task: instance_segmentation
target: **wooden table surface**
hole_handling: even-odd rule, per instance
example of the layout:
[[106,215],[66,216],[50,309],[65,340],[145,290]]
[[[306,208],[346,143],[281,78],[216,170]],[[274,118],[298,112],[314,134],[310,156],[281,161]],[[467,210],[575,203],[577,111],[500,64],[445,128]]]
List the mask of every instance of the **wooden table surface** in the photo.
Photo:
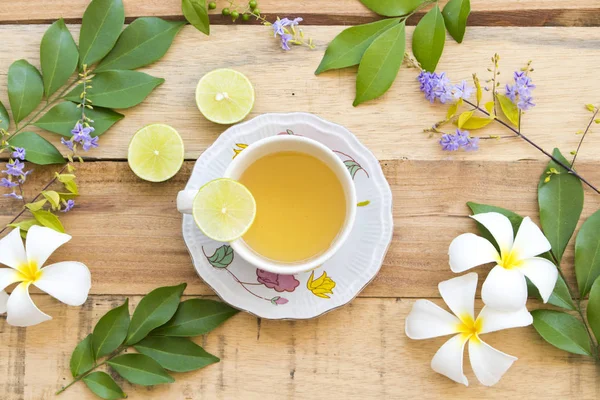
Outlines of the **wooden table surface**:
[[[77,171],[82,193],[76,210],[63,218],[73,240],[53,255],[54,260],[80,260],[90,267],[93,283],[89,299],[82,308],[68,307],[43,294],[33,294],[36,304],[55,319],[32,328],[14,328],[0,320],[0,399],[49,399],[57,389],[70,380],[69,362],[71,350],[92,328],[100,316],[129,297],[132,308],[153,287],[188,282],[186,297],[215,296],[194,271],[181,235],[181,217],[175,209],[175,196],[189,178],[193,162],[225,129],[202,118],[194,103],[194,88],[200,76],[217,67],[234,67],[248,76],[256,88],[256,104],[249,118],[268,112],[306,111],[346,126],[379,158],[394,195],[394,240],[378,277],[351,303],[314,321],[268,321],[241,312],[213,333],[197,340],[223,361],[200,371],[176,375],[176,383],[146,388],[119,381],[131,399],[289,399],[508,398],[596,399],[600,397],[600,367],[588,358],[559,351],[544,342],[531,327],[490,334],[485,340],[519,359],[496,387],[479,386],[469,366],[464,367],[472,386],[467,389],[430,370],[431,357],[444,340],[411,341],[404,335],[404,321],[416,298],[430,298],[440,305],[437,282],[452,277],[446,256],[449,243],[459,233],[476,230],[464,202],[471,201],[498,205],[537,219],[536,185],[547,159],[530,146],[495,126],[485,132],[502,136],[498,141],[485,141],[477,153],[446,153],[421,130],[443,117],[444,108],[425,101],[415,82],[415,70],[402,69],[392,89],[383,98],[353,109],[354,69],[329,72],[317,77],[313,74],[329,41],[346,26],[378,19],[357,0],[260,0],[260,8],[269,18],[302,16],[318,48],[313,51],[298,48],[286,53],[279,50],[264,26],[231,23],[215,14],[210,38],[186,25],[163,60],[145,69],[167,80],[140,106],[124,111],[126,118],[101,138],[101,145]],[[566,154],[575,148],[589,115],[582,104],[600,102],[600,82],[597,71],[600,64],[600,3],[596,0],[473,0],[470,24],[462,46],[449,39],[438,70],[447,72],[453,80],[468,79],[473,71],[484,77],[492,53],[499,52],[504,77],[533,59],[536,107],[526,115],[522,130],[548,151],[557,146]],[[39,42],[49,23],[62,15],[76,36],[87,0],[3,0],[0,5],[0,99],[7,105],[6,76],[10,62],[23,57],[38,65]],[[144,183],[133,175],[126,162],[127,144],[135,131],[151,121],[172,124],[184,137],[187,160],[178,176],[163,184]],[[138,16],[152,15],[181,20],[180,0],[124,0],[128,22]],[[600,184],[600,132],[588,136],[578,159],[578,171],[591,181]],[[8,222],[19,209],[19,203],[0,198],[0,225]],[[55,169],[37,167],[28,190],[39,190]],[[63,399],[91,399],[96,398],[80,383],[61,395]],[[600,197],[586,188],[585,218],[600,207]],[[568,276],[572,277],[573,248],[564,256]]]

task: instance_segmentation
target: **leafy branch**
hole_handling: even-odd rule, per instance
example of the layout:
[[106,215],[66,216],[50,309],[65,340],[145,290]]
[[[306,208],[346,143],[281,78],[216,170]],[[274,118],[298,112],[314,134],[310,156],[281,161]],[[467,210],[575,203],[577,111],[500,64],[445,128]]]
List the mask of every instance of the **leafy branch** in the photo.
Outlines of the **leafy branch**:
[[[8,70],[8,93],[13,127],[10,131],[11,119],[5,106],[0,102],[0,152],[12,152],[0,186],[13,189],[7,196],[22,200],[25,207],[14,217],[8,226],[19,226],[24,233],[33,225],[42,225],[61,231],[65,231],[55,211],[70,211],[78,194],[74,171],[74,159],[84,162],[77,152],[78,148],[87,151],[98,146],[98,138],[125,116],[112,109],[129,108],[139,104],[164,80],[134,70],[157,61],[166,53],[184,23],[152,17],[137,18],[123,30],[125,18],[122,0],[92,0],[83,15],[78,47],[62,18],[55,22],[46,31],[40,44],[40,59],[41,71],[25,60],[15,61]],[[23,185],[30,171],[23,171],[23,160],[39,165],[66,164],[43,189],[29,202],[24,200]],[[61,136],[61,143],[70,151],[66,157],[51,143],[35,132],[25,129],[34,126]],[[58,181],[66,189],[64,193],[48,189]],[[16,222],[25,212],[30,212],[34,218]]]
[[329,70],[359,65],[356,82],[356,94],[353,106],[381,96],[391,87],[401,67],[405,51],[405,23],[409,17],[433,4],[433,6],[423,17],[416,26],[412,40],[412,52],[423,69],[431,72],[435,70],[443,52],[447,30],[452,37],[460,44],[463,40],[470,11],[470,0],[450,0],[441,11],[437,0],[407,0],[382,2],[378,0],[359,0],[373,11],[385,17],[393,17],[370,23],[356,26],[346,29],[336,36],[328,46],[321,62],[315,72],[317,75]]
[[[79,343],[72,353],[70,364],[73,380],[56,392],[57,396],[78,382],[83,381],[93,393],[105,399],[117,399],[127,397],[110,375],[97,369],[107,365],[126,380],[134,384],[147,386],[173,382],[173,378],[168,371],[185,372],[196,370],[221,361],[188,338],[207,334],[239,311],[221,302],[203,299],[192,299],[180,302],[186,283],[175,286],[157,288],[143,297],[130,317],[128,299],[120,306],[109,311],[99,319],[92,332]],[[136,352],[129,352],[133,348]]]
[[[553,157],[541,175],[538,186],[538,201],[542,228],[551,245],[551,249],[544,257],[550,260],[557,266],[559,274],[554,290],[547,302],[566,311],[540,309],[532,311],[534,328],[547,342],[560,349],[573,353],[588,356],[600,362],[600,350],[598,346],[600,342],[600,260],[596,256],[600,250],[600,209],[591,215],[581,226],[575,240],[575,272],[579,293],[575,294],[568,284],[561,263],[564,252],[574,234],[583,209],[584,197],[583,188],[579,177],[571,173],[561,165],[572,166],[556,148]],[[472,203],[467,204],[475,214],[486,212],[498,212],[509,218],[516,232],[523,218],[514,212],[498,207]],[[481,235],[495,243],[493,237],[483,226],[478,224]],[[528,285],[530,295],[541,298],[534,285]],[[587,305],[584,310],[583,299],[589,294]]]

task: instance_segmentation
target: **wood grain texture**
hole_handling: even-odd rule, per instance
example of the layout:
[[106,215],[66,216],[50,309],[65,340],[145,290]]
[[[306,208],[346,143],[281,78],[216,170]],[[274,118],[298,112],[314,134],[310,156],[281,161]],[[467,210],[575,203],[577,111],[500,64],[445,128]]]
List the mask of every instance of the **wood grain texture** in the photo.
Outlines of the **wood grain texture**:
[[[472,13],[468,23],[473,26],[600,26],[600,5],[594,0],[571,1],[549,0],[522,1],[517,0],[472,1]],[[369,22],[380,18],[357,0],[303,0],[291,2],[284,2],[277,0],[261,0],[259,6],[262,12],[269,20],[287,16],[302,16],[307,24],[317,24],[322,25],[341,24],[345,25]],[[0,23],[47,23],[61,16],[69,22],[80,22],[84,10],[90,0],[48,0],[42,1],[20,0],[12,0],[3,5],[3,12],[0,18]],[[128,20],[141,16],[159,16],[171,19],[183,19],[180,0],[125,0],[124,4]],[[223,1],[217,1],[218,9],[211,12],[211,23],[216,24],[231,23],[231,19],[220,15],[220,11],[227,3]],[[414,24],[423,15],[421,13],[410,20],[408,24]],[[439,3],[443,6],[447,1],[443,0]],[[243,6],[246,1],[239,1]]]
[[[482,336],[483,340],[500,350],[519,358],[499,383],[492,389],[480,385],[472,373],[466,354],[464,367],[470,386],[466,388],[432,371],[429,365],[432,357],[447,338],[418,341],[409,340],[404,333],[404,321],[415,300],[393,299],[357,299],[348,306],[311,321],[266,321],[241,313],[204,338],[197,338],[196,342],[222,359],[220,363],[195,372],[174,374],[176,383],[149,388],[131,385],[114,375],[131,399],[193,400],[198,399],[350,399],[397,399],[401,398],[444,399],[482,398],[489,399],[505,399],[510,396],[534,399],[597,399],[600,394],[600,386],[597,379],[598,367],[591,359],[562,352],[545,343],[531,327],[502,331]],[[7,326],[0,320],[0,358],[0,392],[3,400],[52,399],[55,391],[70,381],[69,362],[71,352],[77,343],[90,332],[97,320],[109,309],[123,303],[123,296],[91,296],[83,308],[66,307],[48,296],[34,295],[34,302],[55,319],[38,326],[22,329]],[[56,398],[78,400],[96,399],[83,383],[78,383]],[[131,311],[140,298],[130,298]]]
[[[73,240],[52,256],[54,261],[74,260],[83,262],[91,268],[93,281],[92,294],[144,294],[159,286],[188,282],[188,294],[212,294],[211,290],[197,277],[182,238],[180,214],[176,210],[175,200],[178,191],[183,189],[193,167],[193,162],[186,162],[181,172],[168,182],[157,184],[140,181],[124,162],[91,162],[79,166],[77,172],[82,194],[74,211],[64,216],[63,221]],[[460,162],[400,161],[382,161],[383,170],[393,190],[394,239],[380,273],[361,295],[371,297],[438,297],[437,283],[453,276],[448,266],[447,249],[453,238],[464,232],[476,232],[475,223],[467,217],[471,213],[464,203],[471,201],[500,206],[537,220],[538,214],[536,196],[538,178],[544,169],[545,163],[527,161],[512,163],[490,162]],[[0,204],[0,226],[5,224],[20,210],[20,202],[1,197]],[[28,183],[32,192],[48,180],[54,168],[38,168]],[[593,181],[600,182],[600,163],[580,163],[579,170]],[[600,207],[600,197],[588,191],[583,216],[587,217]],[[575,284],[572,271],[573,249],[571,245],[565,255],[563,265],[571,284]],[[488,268],[480,268],[481,273],[487,272]]]
[[[381,98],[355,108],[351,106],[355,91],[356,68],[328,72],[318,76],[313,75],[327,44],[343,28],[339,27],[310,27],[307,33],[314,37],[319,48],[313,51],[298,47],[290,52],[282,52],[263,26],[216,26],[210,39],[189,26],[184,28],[165,57],[144,71],[156,76],[166,78],[166,82],[155,90],[141,105],[124,111],[126,118],[115,125],[100,141],[101,147],[88,154],[97,159],[125,159],[129,142],[133,134],[146,124],[157,122],[169,123],[180,132],[185,142],[187,159],[196,159],[227,127],[206,121],[195,105],[195,87],[198,80],[210,70],[222,67],[235,68],[248,76],[256,89],[256,104],[248,119],[267,112],[307,111],[347,127],[380,159],[467,160],[486,160],[509,161],[528,159],[544,160],[544,156],[497,124],[474,133],[485,135],[499,135],[501,140],[484,141],[481,151],[473,153],[458,152],[449,154],[441,150],[435,139],[428,139],[423,130],[445,117],[446,107],[439,104],[429,105],[419,90],[415,69],[402,68],[391,89]],[[490,75],[486,70],[494,52],[500,52],[503,82],[512,81],[512,71],[520,69],[529,59],[534,61],[535,102],[537,106],[523,117],[523,132],[548,151],[559,146],[566,154],[575,149],[580,137],[575,132],[586,127],[590,115],[583,104],[600,102],[600,80],[596,79],[596,66],[600,58],[600,30],[593,28],[474,28],[468,30],[463,44],[459,45],[449,39],[438,70],[447,72],[454,82],[471,78],[471,72],[477,72],[483,81]],[[0,100],[7,106],[6,75],[11,62],[24,57],[35,65],[39,64],[39,43],[47,26],[0,26],[0,34],[3,38],[8,56],[0,58]],[[579,157],[581,161],[596,159],[600,145],[600,135],[588,135]],[[45,134],[61,148],[57,135]],[[241,45],[241,38],[253,38],[246,41]],[[70,26],[75,34],[78,27]],[[409,27],[409,38],[414,29]]]

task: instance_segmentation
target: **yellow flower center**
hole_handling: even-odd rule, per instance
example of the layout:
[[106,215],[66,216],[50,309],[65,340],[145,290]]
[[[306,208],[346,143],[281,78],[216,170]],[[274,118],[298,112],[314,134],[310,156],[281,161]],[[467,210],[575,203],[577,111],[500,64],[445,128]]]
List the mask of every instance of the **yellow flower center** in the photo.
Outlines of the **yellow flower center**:
[[479,337],[478,336],[482,329],[483,323],[482,319],[478,317],[476,321],[468,314],[464,314],[459,317],[461,321],[457,328],[459,332],[463,334],[465,340],[469,339],[479,341]]
[[22,265],[17,269],[21,276],[22,281],[28,283],[33,283],[37,281],[42,275],[42,271],[38,267],[37,263],[33,261],[29,261],[31,262]]
[[502,251],[501,255],[501,259],[498,261],[498,265],[499,265],[506,269],[511,269],[516,268],[520,266],[522,261],[521,260],[513,249],[510,251]]

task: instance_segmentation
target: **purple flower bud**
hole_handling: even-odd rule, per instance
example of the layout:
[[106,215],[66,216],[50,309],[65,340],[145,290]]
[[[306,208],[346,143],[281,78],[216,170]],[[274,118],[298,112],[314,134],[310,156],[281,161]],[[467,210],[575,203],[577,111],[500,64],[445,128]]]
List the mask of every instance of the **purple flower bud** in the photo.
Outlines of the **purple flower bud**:
[[64,204],[65,207],[60,211],[65,213],[71,211],[75,205],[75,201],[71,199]]
[[3,187],[8,188],[12,188],[18,186],[18,184],[9,180],[6,178],[2,178],[0,181],[0,186]]
[[22,200],[23,198],[20,194],[19,196],[16,192],[12,192],[10,193],[2,195],[5,197],[12,198],[19,200]]
[[286,304],[290,301],[280,296],[276,296],[271,299],[271,303],[275,305],[281,305]]

